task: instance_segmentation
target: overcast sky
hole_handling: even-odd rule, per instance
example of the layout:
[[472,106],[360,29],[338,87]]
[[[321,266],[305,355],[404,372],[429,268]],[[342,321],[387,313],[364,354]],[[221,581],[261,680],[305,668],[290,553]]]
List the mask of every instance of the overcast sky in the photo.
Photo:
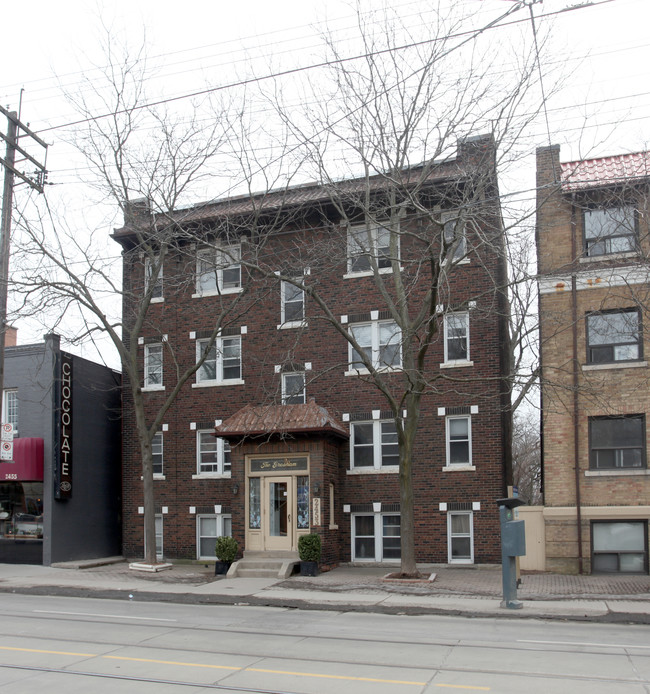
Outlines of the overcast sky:
[[[73,185],[79,172],[70,150],[61,140],[62,126],[74,119],[74,113],[61,95],[62,89],[75,89],[86,79],[93,80],[93,68],[106,62],[100,45],[106,29],[116,37],[126,36],[130,45],[137,49],[145,40],[150,61],[158,76],[153,91],[167,98],[181,96],[206,85],[226,85],[242,76],[309,64],[316,60],[325,21],[337,39],[354,23],[352,3],[324,0],[242,0],[233,4],[203,0],[99,0],[95,4],[86,0],[33,0],[29,3],[4,2],[2,13],[3,35],[0,45],[0,104],[18,111],[22,92],[21,118],[52,145],[48,157],[49,181],[63,188]],[[551,30],[552,51],[543,70],[565,72],[566,80],[562,91],[550,97],[546,103],[549,129],[541,118],[522,136],[520,145],[530,156],[523,163],[522,180],[532,181],[535,147],[553,142],[561,145],[563,160],[646,149],[650,135],[650,2],[646,0],[597,0],[573,10],[574,0],[546,0],[533,5],[540,36]],[[461,0],[479,23],[497,16],[512,6],[512,0]],[[406,18],[433,4],[423,1],[396,0],[391,4]],[[379,2],[368,0],[359,4],[364,11],[379,6]],[[531,35],[530,23],[523,22],[516,30]],[[19,340],[34,339],[28,328]]]

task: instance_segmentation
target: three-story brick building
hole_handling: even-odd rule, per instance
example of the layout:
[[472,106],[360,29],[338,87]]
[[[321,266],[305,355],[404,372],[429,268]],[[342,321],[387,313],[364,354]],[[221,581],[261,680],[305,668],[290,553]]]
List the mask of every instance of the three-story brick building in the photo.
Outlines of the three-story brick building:
[[538,221],[537,238],[540,281],[540,307],[543,416],[543,464],[547,569],[569,572],[619,573],[648,573],[648,520],[650,516],[650,477],[647,467],[646,418],[650,410],[649,369],[645,354],[644,326],[648,326],[648,257],[650,250],[648,231],[648,185],[650,181],[650,154],[646,152],[561,163],[558,145],[537,150]]
[[[322,535],[324,565],[347,561],[391,562],[400,558],[399,454],[395,418],[409,415],[391,408],[376,379],[396,394],[417,371],[425,383],[413,460],[416,559],[421,562],[496,562],[499,557],[497,498],[504,495],[508,462],[507,327],[506,274],[493,140],[480,137],[459,143],[457,156],[405,172],[397,203],[387,175],[327,185],[304,185],[262,195],[219,200],[173,212],[174,240],[166,253],[161,273],[151,273],[151,258],[142,251],[135,232],[139,220],[167,226],[170,217],[134,213],[113,236],[124,247],[124,282],[133,294],[125,303],[124,322],[130,321],[130,304],[151,281],[156,284],[141,335],[142,393],[151,414],[174,387],[179,370],[207,358],[181,390],[154,440],[154,476],[158,551],[167,558],[211,559],[217,535],[232,534],[245,551],[296,553],[298,536],[311,531]],[[128,558],[143,555],[142,472],[132,404],[124,402],[124,551]],[[402,309],[412,317],[426,305],[422,325],[407,338],[395,310],[397,273],[404,289]],[[425,340],[429,349],[420,365],[409,351]],[[358,351],[344,338],[347,332],[355,337]]]

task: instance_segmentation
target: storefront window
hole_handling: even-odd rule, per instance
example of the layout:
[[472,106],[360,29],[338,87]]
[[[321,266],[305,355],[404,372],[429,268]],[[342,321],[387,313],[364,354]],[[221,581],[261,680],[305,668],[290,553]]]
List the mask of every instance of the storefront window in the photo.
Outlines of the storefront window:
[[297,529],[309,529],[309,476],[301,476],[297,478]]
[[20,538],[41,538],[43,526],[43,482],[1,482],[0,487],[0,536]]
[[261,529],[261,506],[260,483],[260,478],[249,478],[249,529]]

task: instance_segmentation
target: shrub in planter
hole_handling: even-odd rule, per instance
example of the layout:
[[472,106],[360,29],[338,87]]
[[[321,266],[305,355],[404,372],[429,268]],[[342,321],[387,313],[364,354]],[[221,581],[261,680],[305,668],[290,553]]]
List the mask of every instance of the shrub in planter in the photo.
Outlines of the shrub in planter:
[[230,566],[236,557],[238,549],[238,544],[231,536],[222,536],[217,538],[215,548],[215,552],[217,559],[215,566],[215,575],[226,574]]
[[320,561],[322,548],[321,539],[318,534],[313,533],[306,535],[300,536],[298,543],[298,547],[299,557],[301,561],[301,575],[310,576],[316,576],[318,573],[318,562]]

